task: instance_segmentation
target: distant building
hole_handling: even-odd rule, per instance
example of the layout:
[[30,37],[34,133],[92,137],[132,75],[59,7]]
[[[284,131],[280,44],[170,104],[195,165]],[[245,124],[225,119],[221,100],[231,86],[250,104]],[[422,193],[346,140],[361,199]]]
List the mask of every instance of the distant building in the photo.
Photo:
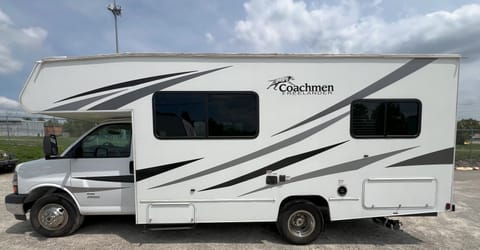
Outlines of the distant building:
[[44,134],[47,135],[52,135],[52,134],[56,136],[62,136],[63,134],[63,127],[58,125],[45,125],[44,128]]
[[478,134],[474,134],[471,139],[471,144],[480,144],[480,134],[476,133]]
[[0,136],[44,136],[44,121],[28,120],[23,118],[13,117],[0,117]]

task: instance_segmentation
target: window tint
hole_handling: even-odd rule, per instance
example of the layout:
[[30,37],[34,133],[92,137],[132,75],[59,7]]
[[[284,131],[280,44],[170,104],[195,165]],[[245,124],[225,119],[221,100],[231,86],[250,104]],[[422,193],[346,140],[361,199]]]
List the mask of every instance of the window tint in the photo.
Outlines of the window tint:
[[258,129],[258,100],[257,95],[253,93],[237,92],[215,92],[211,93],[201,92],[156,92],[153,97],[154,115],[154,133],[159,138],[216,138],[239,137],[253,138],[257,135]]
[[110,125],[106,125],[98,128],[82,139],[82,140],[75,149],[75,157],[80,158],[99,158],[122,157],[130,157],[131,141],[131,124],[112,124]]
[[352,105],[352,113],[351,117],[352,129],[352,134],[360,136],[384,136],[384,123],[385,107],[384,103],[380,102],[358,102]]
[[420,130],[420,102],[416,100],[358,100],[352,103],[351,110],[351,133],[353,137],[369,138],[390,137],[414,137],[418,135]]
[[387,135],[398,136],[408,135],[412,136],[418,134],[419,124],[419,104],[416,102],[389,102],[387,110],[387,132],[386,130]]
[[245,94],[215,94],[209,95],[208,102],[208,132],[209,136],[255,136],[257,132],[258,124],[256,97],[253,95]]
[[155,131],[156,135],[160,137],[205,137],[206,133],[205,129],[206,125],[205,116],[206,118],[206,96],[202,95],[185,93],[169,93],[155,95],[154,106],[155,104],[155,122],[156,126]]

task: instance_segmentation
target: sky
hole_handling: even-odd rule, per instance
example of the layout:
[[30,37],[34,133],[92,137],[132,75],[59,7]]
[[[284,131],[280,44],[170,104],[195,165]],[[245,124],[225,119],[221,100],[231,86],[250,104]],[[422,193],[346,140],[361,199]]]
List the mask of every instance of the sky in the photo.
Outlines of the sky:
[[[390,0],[357,1],[353,0],[336,1],[330,0],[174,0],[117,0],[117,4],[122,6],[122,15],[118,19],[120,52],[172,52],[249,53],[373,53],[377,54],[400,53],[453,53],[462,55],[459,95],[458,118],[472,118],[480,120],[480,17],[480,1],[452,0],[406,0],[402,1]],[[115,53],[114,18],[106,7],[112,0],[79,1],[61,0],[30,1],[26,0],[0,0],[0,114],[23,115],[18,100],[19,94],[36,60],[53,56],[76,56]]]

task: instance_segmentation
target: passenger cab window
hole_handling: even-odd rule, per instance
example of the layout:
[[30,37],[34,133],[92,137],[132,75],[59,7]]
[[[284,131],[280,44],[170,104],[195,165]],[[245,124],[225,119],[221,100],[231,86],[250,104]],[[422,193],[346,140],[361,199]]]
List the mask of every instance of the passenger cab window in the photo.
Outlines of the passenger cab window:
[[82,139],[82,140],[74,149],[74,156],[77,158],[103,158],[126,157],[130,157],[131,141],[131,124],[112,124],[110,125],[101,126]]

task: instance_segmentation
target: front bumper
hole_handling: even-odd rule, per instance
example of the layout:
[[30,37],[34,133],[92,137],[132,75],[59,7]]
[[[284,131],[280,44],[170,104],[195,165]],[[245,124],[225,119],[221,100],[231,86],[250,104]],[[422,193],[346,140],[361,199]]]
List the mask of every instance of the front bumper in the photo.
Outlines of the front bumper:
[[27,197],[27,195],[23,194],[15,194],[13,193],[6,196],[5,197],[6,210],[13,214],[14,214],[15,218],[19,220],[26,220],[26,217],[24,209],[24,202]]

